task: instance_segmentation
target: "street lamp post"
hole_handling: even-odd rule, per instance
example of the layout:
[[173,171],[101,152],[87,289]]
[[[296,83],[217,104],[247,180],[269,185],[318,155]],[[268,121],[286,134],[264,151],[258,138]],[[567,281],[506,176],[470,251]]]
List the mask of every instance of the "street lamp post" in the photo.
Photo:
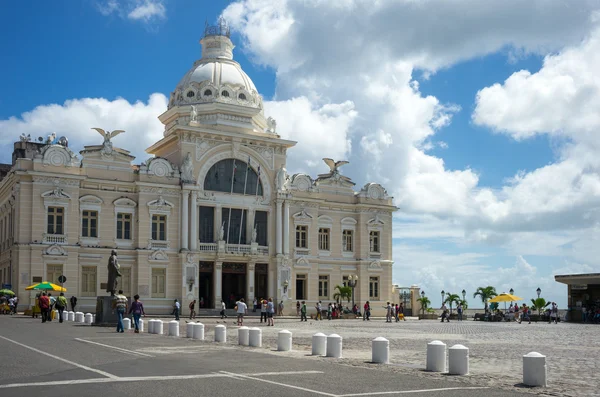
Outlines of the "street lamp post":
[[462,292],[463,301],[466,300],[466,290],[463,289]]
[[537,293],[538,298],[539,298],[541,293],[541,289],[538,287],[536,291]]
[[445,291],[443,290],[442,289],[441,294],[442,306],[444,303],[444,301]]
[[354,309],[355,302],[354,291],[355,287],[357,284],[358,279],[358,275],[349,275],[348,278],[348,284],[352,289],[352,309]]
[[[421,308],[424,316],[425,312],[425,307],[422,302],[424,301],[421,301]],[[421,292],[421,296],[424,300],[425,297],[425,293],[424,290],[422,291]]]
[[514,290],[511,288],[509,291],[510,295],[513,295],[514,294]]

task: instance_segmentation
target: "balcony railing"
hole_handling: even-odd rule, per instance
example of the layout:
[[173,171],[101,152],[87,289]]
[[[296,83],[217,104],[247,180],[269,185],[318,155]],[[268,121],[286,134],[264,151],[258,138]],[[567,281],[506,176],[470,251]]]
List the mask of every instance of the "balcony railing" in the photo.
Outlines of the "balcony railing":
[[216,252],[217,250],[217,244],[215,243],[204,243],[200,242],[198,245],[198,250],[202,252]]
[[50,244],[66,244],[67,242],[67,235],[51,234],[44,234],[43,237],[43,243]]
[[259,255],[268,255],[269,253],[269,248],[266,246],[258,246],[257,251]]
[[226,247],[226,252],[231,253],[237,253],[242,254],[247,253],[251,253],[251,249],[250,245],[240,244],[226,244],[225,249]]

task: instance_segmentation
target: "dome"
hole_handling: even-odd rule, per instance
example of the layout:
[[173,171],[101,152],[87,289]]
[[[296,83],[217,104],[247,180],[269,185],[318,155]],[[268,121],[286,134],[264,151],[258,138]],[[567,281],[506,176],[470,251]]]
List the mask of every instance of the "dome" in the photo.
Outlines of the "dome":
[[194,63],[192,67],[183,77],[177,85],[175,90],[171,95],[169,107],[181,105],[200,104],[210,102],[221,102],[256,108],[262,108],[262,101],[252,81],[237,62],[233,60],[233,50],[234,46],[229,37],[229,27],[221,20],[218,26],[206,26],[204,36],[200,42],[202,46],[202,58]]

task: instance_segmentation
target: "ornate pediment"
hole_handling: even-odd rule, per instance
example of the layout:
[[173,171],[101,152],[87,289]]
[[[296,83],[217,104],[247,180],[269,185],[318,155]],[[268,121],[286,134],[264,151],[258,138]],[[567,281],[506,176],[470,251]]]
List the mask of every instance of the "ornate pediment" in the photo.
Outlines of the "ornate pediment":
[[52,190],[44,192],[41,196],[45,199],[53,199],[66,200],[70,200],[71,196],[63,191],[63,189],[59,187],[57,187]]
[[79,161],[75,153],[70,150],[69,148],[62,145],[56,144],[48,145],[42,148],[41,153],[41,161],[44,166],[71,167],[75,167],[79,166]]
[[382,267],[380,261],[374,261],[369,264],[368,269],[371,271],[378,271],[382,270]]
[[289,190],[305,191],[309,192],[313,191],[313,187],[314,183],[312,179],[309,175],[302,173],[294,174],[291,178],[291,182],[289,185]]
[[367,224],[369,227],[378,228],[382,228],[385,223],[380,219],[378,214],[376,214],[374,218],[370,219],[367,223]]
[[158,249],[158,250],[153,251],[149,256],[149,260],[153,261],[166,262],[169,260],[167,253],[163,250]]
[[81,197],[80,196],[79,200],[81,204],[90,204],[101,205],[104,201],[99,197],[92,195],[85,195]]
[[297,259],[294,265],[294,268],[309,269],[311,266],[310,262],[306,259],[304,258],[300,258],[298,259]]
[[147,204],[151,212],[156,213],[170,213],[171,209],[174,208],[174,204],[170,202],[165,200],[162,196],[160,196],[156,199],[151,201]]
[[294,221],[297,223],[308,223],[312,222],[313,217],[309,214],[303,209],[303,210],[293,215]]
[[385,188],[383,188],[380,184],[376,183],[366,183],[363,187],[359,193],[358,192],[358,197],[362,197],[367,198],[378,200],[390,198]]
[[141,164],[140,171],[141,174],[153,175],[159,177],[179,177],[179,171],[178,167],[173,164],[169,161],[163,158],[159,157],[154,157]]
[[122,197],[113,201],[113,205],[116,207],[125,207],[134,208],[138,205],[137,204],[134,200],[131,199],[126,197]]
[[49,246],[44,252],[45,255],[60,256],[65,256],[68,254],[67,253],[62,246],[56,244]]

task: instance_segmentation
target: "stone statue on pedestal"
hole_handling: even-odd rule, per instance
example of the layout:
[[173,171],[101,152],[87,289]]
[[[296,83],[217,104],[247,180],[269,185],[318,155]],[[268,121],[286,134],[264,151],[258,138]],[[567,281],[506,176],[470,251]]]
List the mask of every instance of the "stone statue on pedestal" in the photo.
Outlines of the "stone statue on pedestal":
[[223,223],[220,228],[219,231],[219,236],[218,234],[219,240],[219,241],[223,241],[224,237],[224,223]]
[[112,249],[111,254],[108,263],[108,279],[107,283],[106,292],[109,292],[113,297],[117,290],[118,281],[116,277],[121,277],[120,269],[120,265],[118,264],[117,251]]
[[285,191],[287,188],[287,174],[286,169],[285,169],[283,164],[282,164],[277,172],[275,180],[276,190],[279,192]]
[[193,183],[193,166],[191,154],[188,152],[184,158],[181,168],[181,181],[184,183]]
[[252,231],[251,240],[252,243],[256,243],[257,239],[257,230],[256,226],[255,226]]

